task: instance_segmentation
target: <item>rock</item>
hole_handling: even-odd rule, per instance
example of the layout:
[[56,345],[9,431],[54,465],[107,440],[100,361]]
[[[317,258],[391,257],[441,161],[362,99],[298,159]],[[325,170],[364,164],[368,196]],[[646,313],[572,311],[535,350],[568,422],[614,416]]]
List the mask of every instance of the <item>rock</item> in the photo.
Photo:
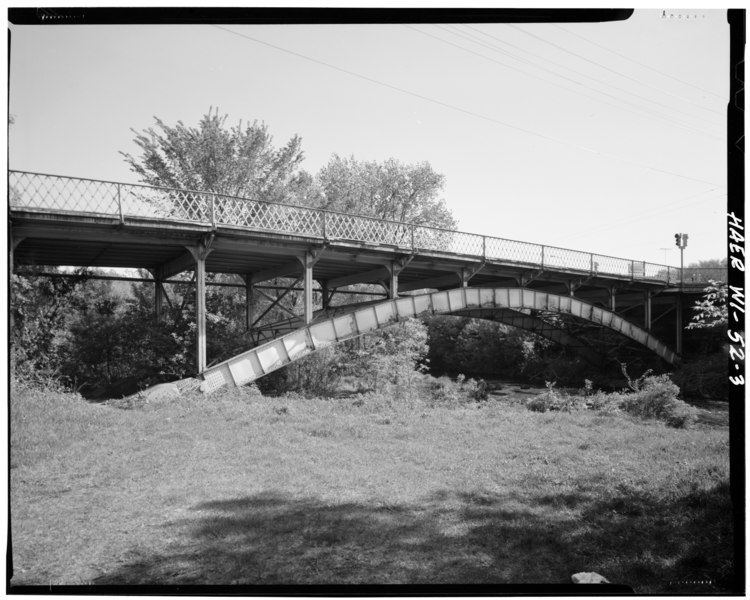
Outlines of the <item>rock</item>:
[[201,385],[203,381],[194,377],[191,377],[180,380],[173,382],[179,389],[183,393],[199,390]]
[[571,576],[571,579],[574,584],[605,584],[610,583],[606,578],[594,572],[580,572],[582,573],[577,573]]
[[141,398],[148,402],[171,399],[180,396],[181,394],[179,387],[174,383],[163,383],[144,390],[141,393]]

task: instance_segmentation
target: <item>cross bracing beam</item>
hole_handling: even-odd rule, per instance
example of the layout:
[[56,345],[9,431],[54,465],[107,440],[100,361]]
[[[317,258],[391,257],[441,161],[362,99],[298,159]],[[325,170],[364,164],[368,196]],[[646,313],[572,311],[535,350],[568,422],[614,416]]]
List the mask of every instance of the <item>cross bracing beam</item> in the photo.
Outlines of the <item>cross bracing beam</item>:
[[549,311],[571,316],[604,327],[608,327],[645,346],[672,365],[679,361],[679,357],[665,345],[649,333],[612,312],[571,297],[520,288],[460,288],[450,290],[386,300],[355,309],[348,313],[311,323],[205,370],[202,374],[204,379],[203,390],[210,392],[226,385],[243,385],[320,349],[391,325],[402,319],[427,314],[454,314],[473,309],[500,309]]

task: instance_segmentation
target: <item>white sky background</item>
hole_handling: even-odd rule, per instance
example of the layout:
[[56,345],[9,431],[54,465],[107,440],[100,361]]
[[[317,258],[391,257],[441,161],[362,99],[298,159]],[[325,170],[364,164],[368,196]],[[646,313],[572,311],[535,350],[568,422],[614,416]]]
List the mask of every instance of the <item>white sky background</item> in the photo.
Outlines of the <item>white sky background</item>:
[[443,196],[459,223],[459,230],[679,266],[673,233],[689,233],[686,262],[726,256],[726,110],[729,86],[729,30],[725,10],[684,10],[665,20],[661,10],[641,9],[625,22],[577,24],[170,26],[11,26],[9,113],[16,119],[9,132],[10,169],[137,183],[118,151],[139,154],[131,128],[139,131],[153,125],[155,115],[169,124],[195,125],[211,106],[229,115],[228,125],[255,120],[267,122],[277,147],[299,133],[306,158],[301,167],[314,174],[336,153],[365,160],[397,159],[405,163],[427,162],[447,179]]

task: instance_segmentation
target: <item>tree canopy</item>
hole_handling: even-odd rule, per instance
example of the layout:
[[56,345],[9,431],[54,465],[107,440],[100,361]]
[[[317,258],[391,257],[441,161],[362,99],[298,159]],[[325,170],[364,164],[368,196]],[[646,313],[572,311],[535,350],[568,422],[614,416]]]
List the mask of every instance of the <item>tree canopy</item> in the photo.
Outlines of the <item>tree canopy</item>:
[[692,318],[691,322],[687,325],[687,329],[693,329],[727,327],[728,321],[728,288],[726,283],[710,280],[708,285],[704,291],[704,295],[700,300],[695,302],[693,309],[696,313]]
[[388,220],[455,229],[456,222],[443,200],[437,197],[444,185],[444,176],[435,172],[427,161],[410,166],[392,158],[380,163],[373,161],[358,161],[353,157],[343,158],[335,154],[326,166],[318,173],[317,180],[322,192],[322,207],[334,211],[363,214]]
[[142,150],[141,156],[137,158],[128,153],[120,152],[133,171],[139,175],[144,183],[151,185],[211,192],[259,200],[276,201],[288,200],[289,186],[299,174],[299,165],[303,159],[301,140],[296,134],[281,148],[275,148],[267,126],[256,121],[244,126],[242,122],[231,128],[224,127],[228,118],[210,110],[195,127],[188,127],[180,120],[173,127],[156,117],[156,125],[136,134],[134,141]]
[[197,126],[187,126],[181,121],[171,126],[155,117],[156,125],[140,132],[133,130],[135,143],[142,151],[140,157],[121,152],[132,171],[138,174],[142,182],[150,185],[209,192],[264,201],[289,203],[416,224],[455,229],[456,222],[444,201],[438,197],[444,185],[444,176],[435,172],[427,161],[410,166],[391,157],[383,162],[358,160],[353,157],[343,158],[336,153],[315,177],[299,167],[304,159],[300,136],[294,135],[282,148],[276,148],[266,125],[257,121],[243,126],[242,122],[233,127],[227,127],[228,115],[221,116],[211,108],[200,120]]

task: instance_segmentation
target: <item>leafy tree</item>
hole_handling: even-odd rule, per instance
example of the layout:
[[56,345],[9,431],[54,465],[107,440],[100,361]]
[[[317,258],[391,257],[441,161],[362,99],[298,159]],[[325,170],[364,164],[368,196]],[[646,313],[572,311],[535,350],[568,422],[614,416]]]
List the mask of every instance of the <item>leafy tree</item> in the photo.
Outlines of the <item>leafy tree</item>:
[[125,299],[111,289],[92,297],[72,316],[66,341],[60,348],[62,363],[61,372],[68,381],[85,396],[95,398],[108,396],[115,397],[135,393],[140,389],[162,381],[178,379],[192,372],[195,329],[191,311],[186,308],[187,294],[182,298],[183,302],[166,306],[161,321],[156,321],[154,314],[152,285],[141,283],[133,286],[131,295]]
[[437,174],[427,162],[408,166],[393,158],[380,163],[373,161],[357,161],[354,157],[346,158],[334,155],[326,166],[318,173],[317,180],[322,192],[322,203],[320,207],[340,212],[359,214],[395,221],[455,230],[456,221],[442,199],[437,198],[444,185],[444,176]]
[[[62,360],[59,350],[67,338],[69,326],[76,308],[86,303],[86,289],[91,287],[85,270],[78,270],[73,277],[53,277],[39,276],[40,267],[28,267],[21,273],[11,275],[10,279],[12,306],[11,304],[12,328],[10,337],[12,369],[17,377],[33,381],[42,381],[59,377]],[[56,272],[56,268],[47,268],[47,272]],[[95,286],[101,290],[104,284]]]
[[136,134],[135,143],[143,152],[138,159],[127,153],[121,152],[129,166],[146,184],[181,189],[187,189],[267,201],[286,201],[294,197],[289,188],[291,184],[297,194],[310,183],[310,176],[297,172],[303,157],[300,137],[294,136],[280,149],[275,148],[267,127],[264,123],[239,124],[228,129],[224,126],[229,115],[222,116],[210,109],[195,128],[187,126],[180,120],[173,127],[155,117],[156,125]]
[[726,283],[710,280],[709,285],[705,288],[703,297],[695,303],[693,310],[697,313],[692,317],[692,321],[687,325],[687,329],[714,328],[726,327],[728,322],[728,288]]

